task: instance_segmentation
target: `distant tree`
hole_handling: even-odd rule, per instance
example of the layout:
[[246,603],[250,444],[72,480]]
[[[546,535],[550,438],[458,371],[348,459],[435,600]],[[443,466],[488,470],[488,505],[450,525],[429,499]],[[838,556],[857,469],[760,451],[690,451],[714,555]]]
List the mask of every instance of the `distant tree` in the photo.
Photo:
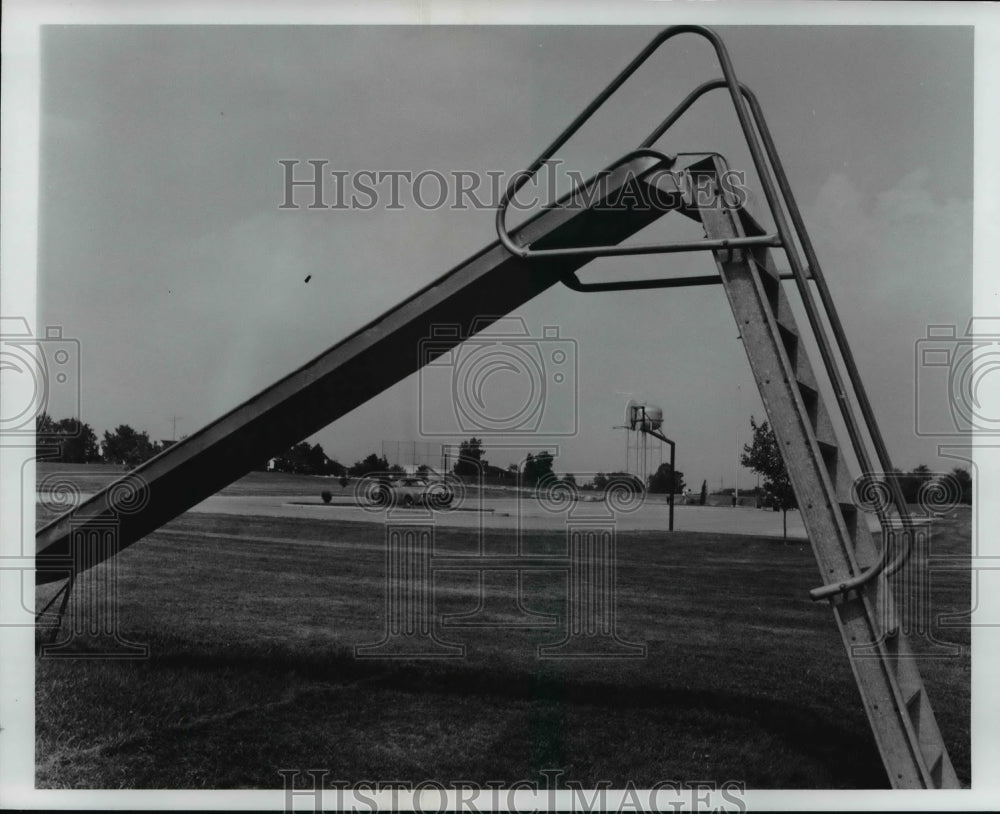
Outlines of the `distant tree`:
[[364,460],[355,462],[348,470],[348,474],[353,477],[363,477],[373,473],[384,473],[389,471],[390,467],[387,459],[371,452]]
[[39,449],[58,445],[59,449],[58,454],[53,457],[44,456],[49,460],[71,463],[86,463],[100,460],[97,436],[89,425],[74,418],[70,418],[54,421],[45,411],[36,416],[36,445]]
[[707,498],[707,481],[703,480],[700,491],[699,500],[699,505],[706,506]]
[[574,473],[567,473],[562,477],[562,481],[573,486],[577,486],[577,482]]
[[967,469],[960,467],[955,467],[950,474],[957,482],[961,489],[960,503],[971,505],[972,501],[972,488],[973,484],[971,475]]
[[473,437],[460,443],[458,458],[453,468],[454,474],[460,477],[476,478],[480,473],[482,466],[482,459],[484,452],[481,439]]
[[429,476],[430,470],[429,466],[425,464],[421,464],[416,470],[416,474],[421,477],[425,478]]
[[327,474],[329,459],[323,450],[321,444],[315,444],[309,448],[305,456],[306,470],[308,474]]
[[281,455],[276,457],[274,468],[278,471],[297,474],[318,475],[343,475],[347,470],[338,462],[330,459],[325,453],[320,444],[311,445],[304,441],[294,445]]
[[763,480],[763,485],[783,514],[783,535],[787,540],[787,510],[797,508],[796,499],[778,443],[766,419],[759,426],[751,416],[751,426],[753,434],[752,443],[745,445],[741,459],[741,464],[760,474]]
[[908,490],[903,494],[907,502],[918,502],[918,498],[922,487],[933,479],[933,475],[930,470],[926,465],[922,464],[914,468],[909,474],[907,481]]
[[44,411],[36,416],[36,446],[40,447],[51,446],[54,442],[52,438],[55,432],[55,421]]
[[895,481],[901,491],[903,498],[906,502],[910,502],[909,497],[913,496],[914,490],[913,488],[914,480],[909,474],[895,467],[891,470],[889,479]]
[[920,464],[907,474],[894,467],[889,474],[890,479],[895,480],[906,503],[917,503],[921,487],[932,480],[933,475],[926,465]]
[[594,477],[592,481],[593,487],[596,490],[602,491],[607,487],[608,478],[606,474],[602,472],[598,472]]
[[55,442],[53,438],[54,428],[54,423],[49,415],[44,411],[36,416],[36,455],[39,460],[56,460],[52,456]]
[[646,486],[639,477],[631,473],[622,471],[616,471],[607,474],[608,481],[605,489],[609,488],[613,485],[628,484],[635,492],[641,492],[646,489]]
[[304,474],[308,472],[310,468],[309,458],[310,458],[311,447],[308,443],[303,441],[294,445],[278,458],[276,466],[280,471],[297,474]]
[[109,462],[127,465],[133,467],[147,460],[157,452],[156,448],[149,438],[147,432],[139,432],[128,425],[119,425],[112,434],[105,430],[103,442],[104,459]]
[[60,421],[55,424],[56,437],[65,436],[60,442],[60,460],[69,463],[87,463],[99,460],[98,440],[94,431],[88,424],[79,422],[77,419],[69,418]]
[[553,457],[551,453],[547,451],[541,451],[536,455],[528,454],[525,461],[522,472],[523,483],[529,486],[536,486],[542,479],[552,475]]
[[675,493],[683,492],[685,485],[682,472],[671,473],[671,467],[669,463],[661,463],[656,472],[648,477],[648,491],[651,493]]

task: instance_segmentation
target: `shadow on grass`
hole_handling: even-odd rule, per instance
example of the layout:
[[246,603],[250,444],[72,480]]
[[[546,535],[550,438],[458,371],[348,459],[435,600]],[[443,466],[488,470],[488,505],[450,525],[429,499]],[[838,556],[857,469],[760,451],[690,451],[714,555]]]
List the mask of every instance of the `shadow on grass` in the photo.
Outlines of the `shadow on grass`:
[[[414,699],[408,715],[421,714],[415,710],[433,710],[443,703],[479,702],[512,707],[528,704],[563,721],[566,710],[574,710],[586,719],[621,722],[662,721],[663,743],[686,743],[702,738],[705,732],[727,733],[736,741],[760,737],[764,743],[781,743],[784,751],[800,756],[806,763],[829,766],[841,785],[854,788],[884,788],[888,786],[875,745],[866,728],[859,728],[854,714],[838,719],[835,709],[817,710],[814,698],[802,703],[730,689],[733,675],[706,676],[703,687],[629,681],[599,680],[565,673],[563,663],[527,660],[517,664],[475,664],[468,661],[426,662],[355,659],[352,653],[330,649],[294,650],[284,646],[260,647],[204,645],[158,636],[148,662],[119,662],[121,671],[147,672],[147,678],[163,674],[238,675],[248,691],[255,685],[300,686],[303,692],[291,702],[309,707],[310,687],[335,688],[359,684],[369,696],[404,694]],[[238,718],[265,720],[269,715],[263,706],[250,706],[207,718],[209,726]],[[104,754],[121,752],[128,744],[120,743]],[[767,777],[757,777],[758,788],[768,786]],[[191,730],[192,722],[168,729]],[[690,666],[681,675],[691,680]]]

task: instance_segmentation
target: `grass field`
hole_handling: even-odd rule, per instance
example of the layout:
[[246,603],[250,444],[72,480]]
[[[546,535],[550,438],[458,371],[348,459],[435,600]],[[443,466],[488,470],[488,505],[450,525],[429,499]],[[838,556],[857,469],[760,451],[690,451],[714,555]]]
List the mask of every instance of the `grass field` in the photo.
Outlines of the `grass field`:
[[[876,788],[887,784],[831,613],[806,595],[819,576],[808,544],[732,535],[636,532],[618,535],[618,625],[623,638],[648,645],[647,659],[539,661],[534,645],[553,639],[552,631],[504,629],[448,630],[447,639],[467,644],[465,659],[431,662],[354,659],[354,645],[377,641],[385,628],[384,528],[374,523],[186,514],[119,556],[117,609],[125,638],[151,646],[147,661],[40,659],[36,662],[36,784],[42,788],[280,788],[279,769],[328,768],[330,780],[516,781],[537,779],[540,770],[559,769],[588,788],[599,783],[651,785],[661,780],[742,780],[751,788]],[[964,645],[960,658],[926,660],[920,666],[951,756],[962,782],[969,783],[969,630],[948,628],[935,635]],[[934,612],[963,612],[970,607],[970,576],[954,572],[933,577],[931,603]],[[439,613],[472,610],[478,584],[473,573],[441,577],[435,597]],[[965,508],[934,526],[934,554],[969,555],[970,512]],[[528,605],[532,610],[563,612],[566,578],[541,573],[524,579]],[[448,550],[470,550],[469,531],[438,528],[436,544]],[[538,553],[564,547],[562,533],[537,532],[527,542]],[[229,488],[233,494],[253,494],[274,476],[253,475]],[[287,475],[290,493],[314,497],[316,485]],[[57,586],[38,589],[40,605]],[[95,578],[96,570],[82,577],[78,591]]]

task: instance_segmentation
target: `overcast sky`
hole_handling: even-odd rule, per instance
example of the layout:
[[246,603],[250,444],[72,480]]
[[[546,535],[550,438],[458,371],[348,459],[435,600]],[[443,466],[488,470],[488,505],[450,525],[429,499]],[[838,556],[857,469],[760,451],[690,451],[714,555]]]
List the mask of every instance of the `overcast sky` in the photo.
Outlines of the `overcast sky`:
[[[282,160],[324,160],[340,171],[515,172],[528,164],[657,31],[649,28],[54,27],[43,31],[39,320],[82,342],[82,417],[99,432],[127,422],[159,439],[194,431],[319,353],[494,239],[493,211],[377,206],[369,211],[284,209]],[[739,77],[756,91],[766,113],[897,465],[949,469],[955,462],[936,459],[936,442],[914,433],[914,397],[944,423],[945,393],[927,390],[927,371],[916,364],[915,345],[930,324],[956,324],[962,333],[972,307],[972,34],[970,28],[760,28],[721,28]],[[722,287],[586,295],[556,287],[519,310],[532,336],[552,325],[575,344],[578,365],[577,436],[531,439],[527,448],[561,447],[557,471],[589,472],[621,468],[626,460],[619,423],[628,393],[661,404],[688,484],[733,485],[737,444],[749,439],[749,415],[764,415]],[[694,86],[719,74],[707,45],[686,36],[657,55],[563,153],[569,168],[588,175],[630,149]],[[348,464],[390,440],[434,440],[420,436],[418,376],[412,376],[315,436],[330,456]],[[660,145],[666,152],[720,150],[738,170],[750,163],[723,94],[698,104]],[[598,261],[592,275],[712,273],[711,256],[696,255]],[[671,237],[687,227],[665,223],[648,229],[643,238]],[[514,454],[487,452],[493,463],[506,464]]]

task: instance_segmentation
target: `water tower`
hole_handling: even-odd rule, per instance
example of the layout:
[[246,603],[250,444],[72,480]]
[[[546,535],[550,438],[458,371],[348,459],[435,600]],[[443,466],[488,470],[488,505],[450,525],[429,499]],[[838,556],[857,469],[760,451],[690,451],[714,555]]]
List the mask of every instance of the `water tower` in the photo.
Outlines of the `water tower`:
[[[623,427],[626,432],[626,471],[637,476],[644,485],[648,485],[651,465],[655,464],[654,473],[663,462],[663,443],[669,446],[669,461],[671,474],[675,471],[675,443],[662,433],[663,411],[659,406],[630,399],[626,404]],[[669,516],[669,530],[673,532],[674,516],[674,495],[672,485],[668,492]]]

